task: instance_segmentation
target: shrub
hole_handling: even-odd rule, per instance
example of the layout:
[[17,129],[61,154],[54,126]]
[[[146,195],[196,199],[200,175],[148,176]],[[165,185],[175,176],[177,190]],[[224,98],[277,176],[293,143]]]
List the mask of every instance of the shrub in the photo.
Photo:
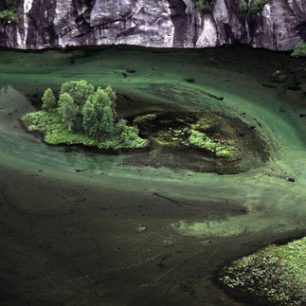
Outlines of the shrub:
[[143,148],[147,146],[148,145],[148,141],[139,137],[139,132],[138,128],[131,126],[123,125],[121,129],[121,138],[126,147],[137,149],[135,148]]

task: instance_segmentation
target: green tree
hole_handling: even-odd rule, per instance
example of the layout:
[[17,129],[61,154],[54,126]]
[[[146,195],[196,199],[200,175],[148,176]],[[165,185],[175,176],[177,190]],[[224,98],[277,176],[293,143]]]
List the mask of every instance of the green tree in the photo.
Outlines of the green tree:
[[112,106],[107,105],[103,107],[102,117],[100,122],[100,126],[99,128],[101,133],[108,134],[110,134],[114,132],[115,128],[115,118],[114,113],[111,107]]
[[113,105],[114,108],[115,106],[115,102],[117,98],[116,92],[113,90],[111,86],[107,86],[105,89],[105,91],[108,95]]
[[83,119],[82,126],[84,130],[89,136],[93,136],[98,134],[99,133],[99,129],[100,119],[102,111],[102,107],[101,105],[96,102],[98,101],[94,98],[94,94],[87,99],[87,100],[83,107],[82,111]]
[[63,121],[67,124],[69,131],[72,131],[76,121],[78,112],[72,96],[68,93],[62,93],[61,95],[60,93],[59,104],[59,112],[62,117]]
[[91,136],[100,136],[104,134],[109,134],[113,132],[115,128],[115,123],[117,118],[117,114],[114,108],[114,104],[112,100],[115,99],[115,94],[110,88],[103,90],[102,88],[98,88],[95,93],[88,98],[82,110],[83,120],[83,128],[86,133]]
[[56,108],[57,105],[55,96],[52,90],[53,89],[48,88],[44,93],[42,99],[42,109],[45,110],[50,110]]
[[75,104],[81,107],[84,105],[88,98],[88,97],[94,93],[94,86],[86,81],[85,80],[81,80],[79,81],[70,81],[62,84],[60,92],[60,94],[67,93],[69,93],[73,99]]

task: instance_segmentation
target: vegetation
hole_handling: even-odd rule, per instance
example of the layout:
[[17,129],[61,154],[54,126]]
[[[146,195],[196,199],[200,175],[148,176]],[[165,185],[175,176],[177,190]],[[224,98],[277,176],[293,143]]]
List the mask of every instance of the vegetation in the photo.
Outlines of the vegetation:
[[212,12],[214,7],[215,1],[216,0],[195,0],[195,3],[198,10],[202,12]]
[[17,10],[17,0],[1,0],[0,5],[0,21],[7,23],[17,22],[18,21]]
[[207,136],[206,134],[196,130],[191,130],[190,137],[189,135],[188,142],[189,144],[197,148],[203,149],[214,154],[216,157],[221,158],[227,158],[231,157],[232,154],[235,147],[225,146]]
[[229,288],[238,290],[253,295],[262,301],[266,301],[270,304],[284,306],[301,306],[305,305],[306,298],[306,294],[305,290],[306,286],[305,264],[306,260],[306,237],[282,246],[272,245],[254,254],[235,261],[223,271],[223,275],[220,279],[223,284]]
[[72,81],[62,84],[59,96],[58,103],[51,89],[47,89],[43,95],[42,100],[43,104],[42,111],[27,114],[20,119],[31,133],[37,131],[43,133],[45,142],[49,144],[79,144],[97,147],[101,149],[110,149],[115,150],[144,148],[148,145],[148,141],[139,137],[137,128],[128,125],[124,122],[119,120],[115,107],[116,94],[111,87],[95,89],[92,85],[83,80],[80,81]]
[[240,16],[245,16],[249,14],[254,14],[262,11],[264,6],[270,1],[268,0],[240,0],[237,11],[237,14]]
[[292,56],[297,57],[302,57],[306,56],[306,42],[301,42],[297,44],[292,53]]
[[[137,124],[143,134],[144,134],[150,139],[153,144],[155,143],[159,146],[176,149],[185,148],[193,148],[204,151],[204,153],[208,153],[214,157],[221,158],[232,159],[236,157],[238,151],[234,145],[235,143],[221,132],[219,127],[216,126],[216,118],[209,118],[200,113],[198,114],[188,113],[190,114],[168,113],[157,112],[138,115],[133,121],[133,123]],[[215,134],[215,130],[219,130],[218,138],[209,137],[208,134]]]
[[42,99],[42,109],[46,110],[50,110],[56,108],[57,104],[55,96],[52,90],[53,89],[48,88],[44,93]]

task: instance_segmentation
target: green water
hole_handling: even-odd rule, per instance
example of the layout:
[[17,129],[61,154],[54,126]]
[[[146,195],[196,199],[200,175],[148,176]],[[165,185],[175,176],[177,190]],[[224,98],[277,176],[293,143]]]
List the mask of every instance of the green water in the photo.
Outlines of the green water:
[[[130,305],[242,305],[228,297],[214,282],[216,270],[229,261],[279,239],[289,239],[305,232],[306,202],[306,148],[306,119],[300,116],[306,109],[302,71],[306,65],[304,60],[290,59],[289,55],[235,47],[197,51],[163,52],[148,50],[113,49],[34,53],[0,52],[0,186],[1,238],[4,248],[0,261],[0,267],[8,267],[0,276],[9,286],[0,286],[3,305]],[[112,85],[120,95],[119,108],[123,113],[132,114],[141,110],[184,109],[192,111],[209,110],[222,112],[256,126],[256,130],[269,146],[271,157],[268,162],[237,175],[221,175],[173,169],[133,166],[125,163],[125,155],[106,155],[90,153],[74,149],[68,152],[64,147],[47,147],[37,137],[25,133],[17,119],[31,109],[46,86],[57,90],[62,82],[72,79],[85,79],[96,85]],[[300,78],[302,91],[284,90],[284,83],[271,83],[271,76],[277,70],[285,70],[289,78]],[[286,177],[296,178],[294,183],[286,181]],[[126,69],[135,69],[136,73],[127,73]],[[194,83],[187,82],[192,77]],[[222,96],[223,100],[214,98]]]

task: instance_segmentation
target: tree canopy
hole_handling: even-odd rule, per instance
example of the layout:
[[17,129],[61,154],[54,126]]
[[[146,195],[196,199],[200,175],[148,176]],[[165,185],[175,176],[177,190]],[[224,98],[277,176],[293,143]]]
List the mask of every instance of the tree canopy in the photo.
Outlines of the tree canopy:
[[48,88],[44,93],[42,99],[42,109],[46,110],[50,110],[55,108],[57,105],[56,99],[54,94],[52,90],[53,89]]
[[69,81],[62,84],[60,92],[60,95],[64,93],[69,93],[73,99],[75,104],[82,107],[90,95],[94,93],[95,89],[93,85],[84,80],[79,80],[81,81]]
[[146,147],[148,145],[148,141],[139,137],[137,129],[129,126],[122,120],[120,120],[116,110],[116,93],[110,85],[105,88],[98,87],[97,89],[91,84],[84,80],[76,81],[75,80],[63,83],[60,90],[58,102],[51,88],[49,88],[45,91],[42,98],[42,111],[31,114],[29,114],[27,121],[32,123],[32,129],[34,125],[37,130],[42,130],[47,134],[46,138],[48,143],[57,144],[62,142],[71,144],[77,142],[88,144],[96,144],[98,148],[111,148],[116,149],[120,148],[135,149]]

